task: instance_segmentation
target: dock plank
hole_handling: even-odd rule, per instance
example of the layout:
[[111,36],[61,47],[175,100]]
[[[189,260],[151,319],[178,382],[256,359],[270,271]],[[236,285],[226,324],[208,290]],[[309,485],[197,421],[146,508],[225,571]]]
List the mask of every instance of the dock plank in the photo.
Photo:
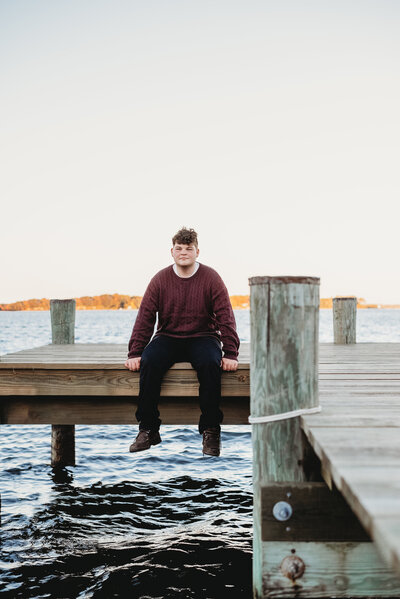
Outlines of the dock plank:
[[[122,344],[71,344],[57,345],[49,344],[47,345],[7,354],[0,356],[0,369],[6,369],[13,367],[17,369],[33,367],[39,364],[41,368],[50,369],[59,367],[64,368],[78,369],[84,367],[88,369],[96,369],[101,364],[102,368],[127,370],[124,365],[127,358],[127,347]],[[239,369],[248,368],[249,356],[248,344],[245,344],[239,354]],[[172,365],[172,369],[192,369],[190,363],[183,362]]]
[[[80,396],[84,395],[109,396],[137,396],[139,392],[139,373],[130,371],[126,369],[106,369],[97,365],[97,368],[90,369],[64,368],[60,367],[56,369],[28,368],[13,369],[13,373],[5,369],[0,370],[0,395],[29,395],[44,396],[51,395]],[[163,380],[161,391],[161,395],[169,397],[184,396],[197,396],[199,387],[196,372],[192,369],[178,367],[167,372]],[[249,375],[239,370],[235,372],[223,372],[221,380],[221,396],[238,397],[249,396]]]
[[318,414],[302,417],[302,427],[321,462],[321,469],[328,485],[334,483],[343,495],[371,537],[384,561],[400,576],[400,344],[375,343],[346,346],[334,346],[330,344],[320,347],[320,361],[319,394],[322,411]]

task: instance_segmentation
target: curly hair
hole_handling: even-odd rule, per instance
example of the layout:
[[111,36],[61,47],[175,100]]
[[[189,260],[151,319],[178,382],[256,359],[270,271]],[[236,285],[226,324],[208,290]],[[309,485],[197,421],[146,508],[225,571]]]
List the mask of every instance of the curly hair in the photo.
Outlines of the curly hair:
[[188,245],[192,244],[198,247],[198,240],[196,231],[193,229],[187,229],[186,227],[182,227],[172,238],[172,244],[179,243]]

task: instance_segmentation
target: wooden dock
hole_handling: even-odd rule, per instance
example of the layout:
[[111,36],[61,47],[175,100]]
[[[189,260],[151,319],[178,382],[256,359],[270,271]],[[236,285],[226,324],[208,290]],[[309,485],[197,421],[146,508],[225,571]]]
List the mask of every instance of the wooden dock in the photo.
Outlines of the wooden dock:
[[[130,371],[124,367],[127,353],[127,345],[107,344],[78,344],[49,345],[5,355],[0,357],[0,416],[2,424],[136,424],[135,412],[139,390],[139,373]],[[198,383],[196,374],[189,363],[177,363],[169,370],[164,378],[161,393],[160,412],[163,424],[197,424],[200,413],[197,400],[198,394]],[[249,345],[241,350],[239,368],[235,373],[222,373],[222,403],[225,424],[248,424],[249,406]]]
[[[373,585],[366,581],[373,576],[378,577],[383,586],[379,596],[393,596],[394,590],[400,586],[400,517],[400,343],[361,343],[352,345],[319,344],[319,398],[322,409],[320,413],[301,417],[301,426],[311,446],[320,460],[322,477],[330,489],[339,490],[378,550],[383,562],[377,561],[372,572],[370,560],[365,562],[365,572],[358,576],[360,591],[349,596],[366,596]],[[49,345],[0,357],[0,424],[133,424],[139,375],[125,369],[126,345],[73,344],[69,345]],[[163,383],[160,410],[164,423],[197,424],[199,413],[197,402],[198,386],[196,374],[188,363],[175,364],[167,374]],[[247,424],[249,415],[250,377],[249,345],[242,344],[237,372],[223,373],[222,389],[225,424]],[[266,595],[271,597],[318,596],[313,594],[299,594],[298,584],[286,596],[281,589]],[[282,556],[278,554],[271,559],[271,581],[277,576]],[[293,542],[283,529],[282,548],[290,552]],[[337,597],[347,597],[351,587],[344,580],[342,591],[337,583]],[[329,562],[331,555],[322,556],[326,549],[321,548],[321,557]],[[302,543],[303,555],[307,559],[306,543]],[[324,576],[324,571],[318,571],[313,577]],[[389,567],[392,574],[385,572],[383,563]],[[328,596],[322,589],[318,597]]]

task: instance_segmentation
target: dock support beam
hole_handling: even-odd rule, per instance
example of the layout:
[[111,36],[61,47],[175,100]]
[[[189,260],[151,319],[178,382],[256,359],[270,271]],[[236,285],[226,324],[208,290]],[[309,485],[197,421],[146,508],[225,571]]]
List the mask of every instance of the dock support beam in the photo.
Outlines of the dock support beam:
[[[250,284],[251,350],[250,378],[251,384],[251,417],[260,417],[280,414],[303,408],[312,408],[318,406],[318,340],[319,318],[319,279],[310,277],[254,277],[248,280]],[[272,482],[305,482],[304,457],[305,449],[299,416],[270,422],[253,424],[254,543],[253,552],[253,586],[255,598],[269,597],[273,586],[278,596],[283,597],[285,590],[293,588],[292,582],[282,574],[280,581],[271,581],[270,563],[272,546],[262,541],[262,487]],[[300,555],[292,555],[289,551],[288,561],[301,559]],[[286,563],[284,567],[290,569],[291,565]],[[293,563],[293,569],[297,568],[299,564]],[[292,597],[290,589],[287,596]]]
[[333,317],[334,339],[334,344],[352,344],[356,343],[356,326],[357,304],[357,297],[340,297],[338,298],[333,298]]
[[[75,318],[76,302],[74,299],[60,300],[51,299],[50,306],[52,337],[52,344],[73,344],[75,340]],[[54,467],[75,466],[75,425],[58,425],[52,424],[51,454],[51,465]]]
[[75,429],[74,425],[52,425],[51,446],[51,463],[52,467],[75,466]]

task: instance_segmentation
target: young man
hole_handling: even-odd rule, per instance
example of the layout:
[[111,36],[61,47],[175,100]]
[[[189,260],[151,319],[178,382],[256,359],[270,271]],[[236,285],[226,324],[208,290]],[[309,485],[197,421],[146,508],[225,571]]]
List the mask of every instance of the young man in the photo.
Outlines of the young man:
[[[158,404],[162,379],[166,371],[176,362],[190,362],[197,373],[199,384],[199,395],[201,414],[198,431],[203,435],[203,454],[217,456],[220,452],[220,425],[224,416],[219,408],[221,393],[221,370],[236,371],[238,364],[237,357],[240,342],[236,330],[236,324],[227,289],[216,270],[195,261],[199,254],[197,234],[193,229],[182,228],[173,238],[171,253],[175,263],[158,272],[151,280],[143,297],[129,343],[129,354],[124,366],[133,371],[140,370],[140,390],[136,417],[139,423],[139,433],[130,447],[130,452],[143,451],[161,442],[159,431],[161,421],[159,417]],[[156,318],[158,313],[157,330],[152,340]]]

